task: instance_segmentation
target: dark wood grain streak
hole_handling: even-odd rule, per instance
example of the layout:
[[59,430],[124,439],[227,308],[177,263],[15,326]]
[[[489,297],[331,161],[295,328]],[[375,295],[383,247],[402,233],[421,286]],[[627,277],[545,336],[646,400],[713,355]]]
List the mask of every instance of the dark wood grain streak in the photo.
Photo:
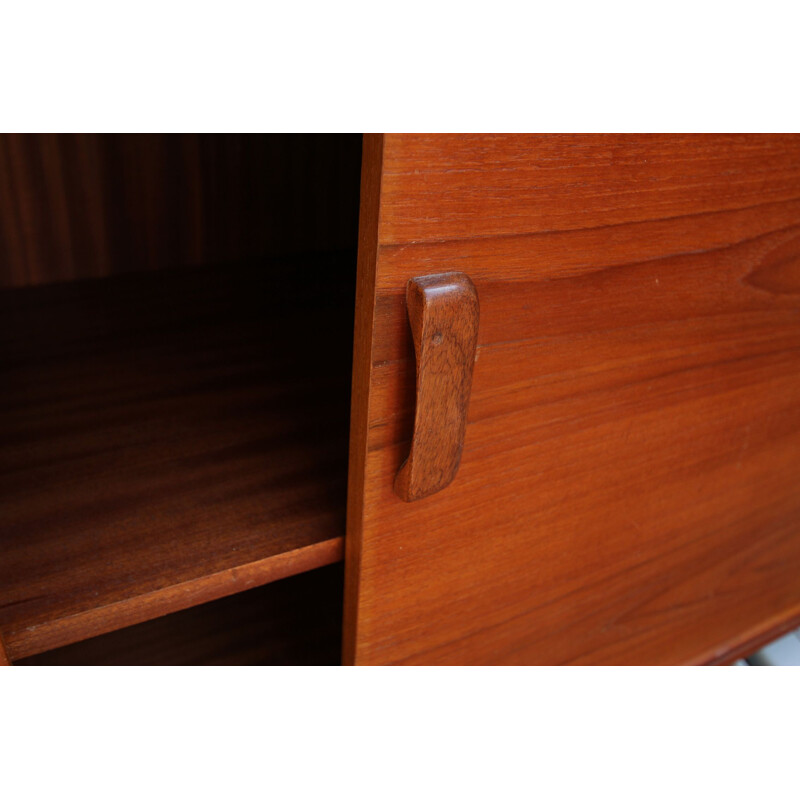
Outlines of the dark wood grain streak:
[[174,270],[0,292],[0,577],[0,627],[10,658],[16,659],[338,560],[344,531],[354,259],[350,255],[186,271]]
[[[355,355],[370,362],[370,404],[353,407],[369,417],[360,531],[347,546],[357,548],[360,577],[355,600],[359,632],[350,659],[365,664],[703,663],[722,660],[798,619],[800,601],[800,359],[800,136],[455,137],[386,136],[384,143],[372,337]],[[414,366],[403,301],[404,284],[417,274],[454,269],[470,274],[481,297],[481,323],[460,477],[446,491],[409,505],[396,498],[391,485],[413,434]]]
[[360,143],[359,135],[37,134],[0,134],[0,286],[21,286],[147,270],[166,269],[353,248],[357,237]]
[[479,301],[474,285],[465,273],[443,273],[413,278],[407,285],[406,302],[416,358],[416,394],[414,427],[409,454],[396,477],[394,487],[399,497],[407,502],[419,500],[447,487],[455,478],[460,462],[463,448],[479,325]]
[[1,636],[0,639],[0,666],[6,666],[10,665],[10,661],[8,657]]
[[343,576],[341,563],[308,572],[219,600],[18,661],[19,666],[110,665],[336,665],[341,663],[341,604]]

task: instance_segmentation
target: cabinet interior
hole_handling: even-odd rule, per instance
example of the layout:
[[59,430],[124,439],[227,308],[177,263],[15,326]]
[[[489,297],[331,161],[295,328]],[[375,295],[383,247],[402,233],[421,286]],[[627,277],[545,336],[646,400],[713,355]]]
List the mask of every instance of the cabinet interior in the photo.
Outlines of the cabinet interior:
[[361,139],[358,135],[326,136],[58,136],[4,136],[0,141],[0,427],[0,637],[12,662],[30,663],[329,663],[341,613],[341,568],[326,568],[343,554]]

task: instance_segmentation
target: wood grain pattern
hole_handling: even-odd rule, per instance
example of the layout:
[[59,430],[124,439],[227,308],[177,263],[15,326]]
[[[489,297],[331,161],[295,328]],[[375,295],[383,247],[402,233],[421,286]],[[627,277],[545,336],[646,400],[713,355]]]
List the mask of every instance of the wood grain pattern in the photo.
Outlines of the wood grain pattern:
[[442,490],[452,482],[458,470],[463,448],[479,324],[479,301],[474,285],[465,273],[444,273],[414,278],[407,284],[406,301],[416,360],[416,394],[414,426],[410,451],[395,480],[394,488],[399,497],[407,502],[421,499]]
[[100,665],[106,666],[142,665],[336,665],[341,663],[341,610],[343,573],[341,563],[318,569],[111,633],[24,659],[15,663],[21,666]]
[[0,134],[0,286],[20,286],[141,271],[236,262],[268,257],[354,248],[357,235],[360,144],[359,135],[35,134]]
[[[365,430],[363,478],[363,507],[349,524],[344,660],[364,664],[704,663],[723,660],[738,648],[800,619],[800,364],[800,144],[798,136],[385,136],[381,158],[379,218],[371,262],[359,261],[361,282],[374,270],[375,297],[369,340],[357,342],[355,369],[369,375],[369,401],[353,405],[353,425]],[[405,454],[413,427],[414,372],[403,302],[404,284],[415,275],[444,270],[469,272],[481,296],[481,325],[460,479],[445,492],[407,505],[392,492],[393,477]]]
[[587,135],[573,134],[528,136],[462,135],[393,136],[383,166],[380,244],[402,246],[413,243],[510,236],[516,238],[533,233],[584,230],[747,208],[797,199],[800,176],[796,136],[730,135]]
[[347,256],[256,263],[252,267],[166,271],[0,292],[0,549],[0,627],[10,658],[16,659],[335,561],[342,557],[354,258]]

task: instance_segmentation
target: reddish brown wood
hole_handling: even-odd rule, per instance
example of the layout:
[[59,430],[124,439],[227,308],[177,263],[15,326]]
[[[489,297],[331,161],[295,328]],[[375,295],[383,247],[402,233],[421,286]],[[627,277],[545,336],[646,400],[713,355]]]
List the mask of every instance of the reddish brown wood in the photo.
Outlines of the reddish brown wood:
[[341,663],[341,600],[343,576],[340,563],[322,568],[104,635],[17,661],[19,666],[76,665],[335,665]]
[[406,502],[422,499],[448,486],[454,479],[460,463],[463,447],[479,324],[479,305],[477,293],[471,280],[463,273],[444,273],[414,278],[407,284],[406,301],[416,360],[416,405],[413,435],[409,454],[395,479],[395,492]]
[[4,645],[1,636],[0,638],[0,666],[7,666],[11,664],[6,653]]
[[169,271],[0,292],[0,626],[10,659],[16,659],[338,560],[342,558],[352,310],[352,262],[347,258],[279,260],[251,267]]
[[[209,574],[143,594],[135,594],[115,602],[100,600],[103,604],[68,616],[46,620],[28,630],[12,632],[11,651],[15,660],[28,655],[43,652],[91,637],[104,634],[244,591],[340,561],[343,556],[343,538],[339,536],[311,545]],[[127,566],[133,557],[125,554],[123,563]],[[139,572],[145,572],[146,565],[140,565]],[[195,566],[198,573],[203,563]]]
[[372,360],[365,355],[370,351],[373,338],[377,245],[384,136],[380,134],[365,134],[363,138],[354,333],[348,475],[347,514],[345,548],[346,567],[344,597],[343,653],[354,651],[358,615],[361,571],[360,566],[365,498],[365,484],[368,453],[370,387],[372,376]]
[[360,143],[359,135],[35,134],[0,134],[0,286],[19,286],[140,271],[236,262],[290,254],[354,248],[357,234]]
[[713,648],[701,654],[695,659],[694,663],[700,665],[732,665],[736,660],[750,656],[774,640],[794,630],[800,626],[800,609],[793,609],[788,612],[783,612],[771,617],[764,618],[759,626],[749,629],[739,637],[726,643],[724,648]]
[[491,237],[512,237],[558,231],[577,231],[741,209],[797,199],[800,164],[796,161],[797,135],[666,134],[650,135],[610,134],[589,136],[580,134],[520,135],[451,134],[391,136],[382,177],[380,243],[392,246]]
[[[369,379],[368,400],[353,398],[353,427],[365,435],[350,442],[364,453],[363,475],[350,475],[350,487],[359,486],[364,506],[349,511],[345,660],[357,663],[695,663],[717,660],[800,616],[800,370],[800,136],[395,136],[384,136],[380,173],[371,180],[380,188],[379,221],[368,259],[360,260],[359,282],[374,285],[375,303],[356,344],[355,371]],[[404,285],[415,275],[447,270],[468,272],[481,297],[481,324],[463,457],[457,481],[446,491],[407,505],[393,493],[392,484],[413,432],[414,370],[404,306]]]

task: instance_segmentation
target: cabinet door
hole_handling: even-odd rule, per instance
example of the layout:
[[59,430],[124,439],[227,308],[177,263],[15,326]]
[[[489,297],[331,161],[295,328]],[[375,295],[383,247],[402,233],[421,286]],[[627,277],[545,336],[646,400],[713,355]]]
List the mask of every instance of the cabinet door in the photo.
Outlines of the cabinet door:
[[[348,514],[345,660],[357,664],[588,664],[705,663],[729,660],[799,621],[800,609],[800,136],[752,135],[388,135],[365,137]],[[404,503],[393,490],[394,478],[408,453],[414,424],[415,357],[406,309],[408,279],[451,271],[465,272],[476,286],[481,310],[478,341],[461,466],[451,485],[423,499]]]

